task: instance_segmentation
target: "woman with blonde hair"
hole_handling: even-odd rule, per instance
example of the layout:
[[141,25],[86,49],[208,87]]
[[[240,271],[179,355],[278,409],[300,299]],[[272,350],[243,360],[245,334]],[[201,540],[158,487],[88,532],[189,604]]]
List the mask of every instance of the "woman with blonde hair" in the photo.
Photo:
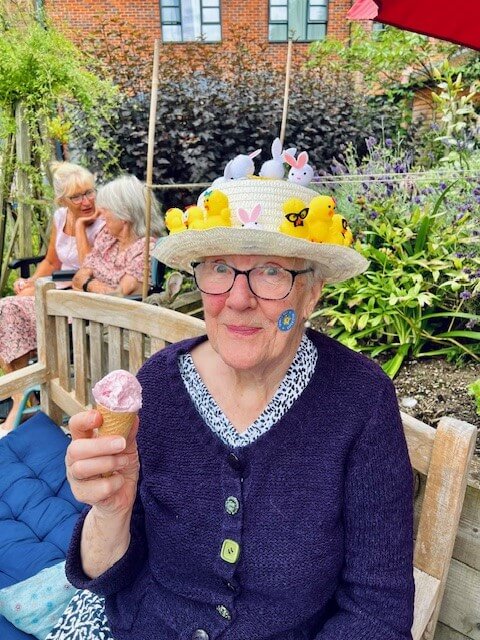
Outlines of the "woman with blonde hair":
[[[46,256],[38,265],[33,275],[29,279],[20,278],[15,281],[13,287],[15,295],[0,300],[0,367],[6,374],[26,366],[36,345],[35,306],[34,302],[35,282],[38,278],[49,276],[56,270],[77,270],[92,247],[95,237],[104,225],[95,208],[95,179],[91,172],[81,166],[66,162],[54,162],[52,167],[55,201],[59,206],[53,214],[53,222]],[[13,405],[5,421],[1,426],[1,430],[8,431],[12,428],[15,415],[21,400],[21,394],[12,395]],[[66,283],[59,285],[65,287]]]

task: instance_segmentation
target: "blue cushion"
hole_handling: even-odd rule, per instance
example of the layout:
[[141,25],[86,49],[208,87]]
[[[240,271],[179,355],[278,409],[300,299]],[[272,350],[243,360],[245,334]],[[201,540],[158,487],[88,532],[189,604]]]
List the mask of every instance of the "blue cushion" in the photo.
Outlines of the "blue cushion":
[[0,616],[0,638],[3,640],[35,640],[34,636],[27,634],[13,626],[11,623],[2,616]]
[[[0,589],[27,579],[43,569],[64,561],[74,525],[83,506],[74,498],[65,476],[64,455],[70,439],[64,432],[43,413],[39,412],[0,440],[0,541]],[[2,632],[0,626],[0,638],[17,638]],[[23,634],[19,638],[31,637]],[[0,618],[2,625],[7,622]]]

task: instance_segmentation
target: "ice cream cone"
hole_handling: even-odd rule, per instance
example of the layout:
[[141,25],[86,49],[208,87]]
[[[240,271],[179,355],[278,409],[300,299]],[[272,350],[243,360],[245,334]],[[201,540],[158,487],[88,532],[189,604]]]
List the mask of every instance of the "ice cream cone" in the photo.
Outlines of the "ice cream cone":
[[95,408],[101,413],[103,420],[103,424],[98,428],[98,436],[118,435],[122,436],[126,439],[137,415],[137,412],[116,412],[109,409],[98,403]]

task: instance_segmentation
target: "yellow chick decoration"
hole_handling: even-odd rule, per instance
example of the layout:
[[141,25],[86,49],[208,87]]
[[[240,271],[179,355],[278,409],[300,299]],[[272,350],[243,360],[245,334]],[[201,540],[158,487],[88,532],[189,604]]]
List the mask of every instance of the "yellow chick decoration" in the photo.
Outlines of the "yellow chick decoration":
[[291,236],[307,240],[309,239],[309,233],[305,221],[309,212],[307,205],[301,200],[298,198],[289,198],[283,205],[284,219],[279,228],[279,231]]
[[313,198],[309,205],[309,214],[306,223],[310,240],[314,242],[325,242],[331,228],[333,216],[336,214],[336,205],[335,201],[332,197],[324,195],[320,195]]
[[183,219],[183,213],[181,209],[177,208],[171,208],[166,211],[165,218],[165,224],[170,233],[170,234],[177,233],[188,229]]
[[204,209],[196,205],[192,205],[186,208],[187,220],[186,224],[189,230],[194,229],[199,230],[204,229],[204,220],[205,214]]
[[344,227],[344,246],[348,246],[352,245],[354,239],[353,234],[346,220],[344,219],[343,219],[345,223]]
[[335,214],[332,219],[331,227],[325,241],[326,243],[343,245],[344,246],[349,246],[353,241],[353,236],[351,231],[345,218],[344,218],[339,214]]
[[227,208],[218,215],[214,215],[207,213],[203,228],[206,229],[217,227],[232,227],[230,215],[230,210]]
[[228,198],[226,194],[219,190],[215,189],[209,189],[204,192],[203,205],[206,211],[211,213],[215,215],[219,214],[223,209],[228,208],[229,204]]
[[203,206],[206,212],[206,216],[204,224],[205,229],[216,227],[228,227],[232,226],[228,197],[221,190],[209,190],[204,193]]

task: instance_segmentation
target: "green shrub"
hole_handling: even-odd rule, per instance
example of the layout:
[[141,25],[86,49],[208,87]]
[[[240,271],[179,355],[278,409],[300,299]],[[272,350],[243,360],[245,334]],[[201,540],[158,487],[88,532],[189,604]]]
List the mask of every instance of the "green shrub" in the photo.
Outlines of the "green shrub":
[[[82,51],[52,25],[46,28],[35,22],[29,14],[7,14],[0,25],[0,35],[2,43],[0,50],[0,140],[15,132],[14,111],[18,103],[22,103],[32,145],[32,153],[43,161],[51,159],[51,145],[53,141],[66,142],[73,123],[65,116],[65,108],[74,105],[82,110],[83,116],[90,127],[101,117],[104,123],[109,111],[108,107],[115,93],[115,89],[109,82],[99,79],[85,68],[86,59]],[[31,172],[31,178],[38,183],[39,192],[42,194],[43,182],[37,166]],[[0,9],[5,12],[4,1],[0,0]]]
[[[80,109],[94,141],[98,120],[107,121],[110,103],[116,91],[112,84],[97,77],[86,68],[87,59],[82,49],[76,46],[52,25],[46,22],[42,25],[35,19],[31,3],[0,0],[0,193],[3,204],[4,225],[0,225],[0,247],[7,248],[14,243],[9,258],[18,257],[20,249],[30,255],[46,250],[45,231],[50,216],[52,189],[48,181],[50,176],[48,165],[55,155],[54,142],[65,143],[71,130],[71,123],[66,114],[67,110],[75,118],[76,109]],[[16,206],[20,203],[30,206],[32,211],[31,239],[27,237],[24,244],[13,239],[17,214]],[[15,135],[21,119],[28,143],[30,158],[28,162],[20,161],[16,150]],[[6,282],[7,266],[0,264],[2,294],[9,294],[12,277]],[[17,177],[20,169],[26,177],[28,188],[23,187],[24,182]],[[10,199],[12,214],[7,216],[7,203]]]
[[357,165],[351,152],[345,165],[335,164],[337,172],[356,172],[360,180],[340,183],[334,189],[339,207],[357,232],[357,248],[371,261],[368,270],[359,277],[325,289],[322,307],[314,314],[325,318],[328,332],[353,348],[370,353],[374,357],[382,354],[389,358],[383,367],[393,378],[407,355],[418,357],[442,355],[452,359],[469,358],[480,360],[480,332],[474,329],[480,322],[480,275],[478,202],[480,198],[480,181],[462,179],[447,185],[432,173],[429,182],[418,185],[407,174],[394,181],[395,170],[403,172],[409,169],[408,159],[390,145],[386,147],[369,141],[370,155]]

